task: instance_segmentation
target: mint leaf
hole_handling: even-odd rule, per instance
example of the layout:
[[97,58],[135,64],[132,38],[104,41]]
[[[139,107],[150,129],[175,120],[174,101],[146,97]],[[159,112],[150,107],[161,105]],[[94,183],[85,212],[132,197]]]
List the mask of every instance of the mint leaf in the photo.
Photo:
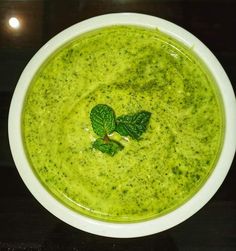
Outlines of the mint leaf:
[[117,123],[116,130],[117,132],[123,136],[129,136],[134,139],[139,139],[143,132],[145,132],[149,121],[150,119],[151,113],[146,111],[142,111],[134,114],[124,115],[123,115],[117,118],[116,123]]
[[99,138],[93,143],[93,147],[98,150],[99,150],[104,153],[106,153],[112,156],[114,156],[116,153],[124,148],[119,142],[112,140],[106,141],[106,139]]
[[115,130],[116,126],[115,118],[115,114],[112,108],[107,105],[103,104],[98,104],[92,109],[90,114],[90,118],[92,125],[94,131],[98,136],[103,137],[107,135],[112,133]]

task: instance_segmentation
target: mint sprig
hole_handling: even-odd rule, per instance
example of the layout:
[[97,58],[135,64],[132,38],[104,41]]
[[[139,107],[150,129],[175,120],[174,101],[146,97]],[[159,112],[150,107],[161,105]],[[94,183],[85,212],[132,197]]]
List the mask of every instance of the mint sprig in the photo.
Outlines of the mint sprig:
[[98,104],[91,110],[90,117],[92,127],[94,131],[100,138],[96,139],[93,143],[93,148],[101,151],[101,152],[109,154],[110,156],[114,156],[118,152],[124,148],[119,142],[110,139],[108,135],[114,132],[118,133],[122,136],[129,136],[134,139],[138,140],[141,136],[146,130],[152,113],[145,111],[141,111],[133,114],[123,115],[116,118],[115,112],[110,106],[103,104]]

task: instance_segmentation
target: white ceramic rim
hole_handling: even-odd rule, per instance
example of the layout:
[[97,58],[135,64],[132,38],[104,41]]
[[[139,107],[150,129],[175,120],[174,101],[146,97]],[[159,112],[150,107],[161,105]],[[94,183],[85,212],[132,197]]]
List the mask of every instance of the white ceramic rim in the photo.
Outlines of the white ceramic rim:
[[[10,108],[8,122],[9,142],[14,161],[21,177],[28,188],[35,198],[49,211],[54,215],[63,221],[81,230],[98,235],[110,237],[119,237],[124,238],[145,236],[163,231],[172,227],[182,222],[194,214],[207,203],[219,188],[227,174],[233,159],[236,147],[236,103],[234,93],[230,82],[224,70],[216,58],[206,46],[194,36],[190,33],[182,28],[172,23],[157,17],[135,13],[115,13],[94,17],[76,24],[56,35],[39,50],[30,61],[25,68],[17,84],[12,100]],[[213,172],[207,181],[197,194],[184,204],[175,210],[161,217],[142,222],[134,223],[114,223],[99,221],[79,214],[63,205],[50,194],[46,190],[39,181],[32,170],[25,154],[24,149],[21,132],[21,117],[24,99],[26,92],[33,77],[39,67],[48,57],[53,52],[63,44],[83,33],[99,28],[111,25],[119,25],[117,24],[130,25],[135,25],[158,29],[166,33],[180,41],[192,49],[201,58],[215,78],[221,93],[225,110],[225,137],[221,155]]]

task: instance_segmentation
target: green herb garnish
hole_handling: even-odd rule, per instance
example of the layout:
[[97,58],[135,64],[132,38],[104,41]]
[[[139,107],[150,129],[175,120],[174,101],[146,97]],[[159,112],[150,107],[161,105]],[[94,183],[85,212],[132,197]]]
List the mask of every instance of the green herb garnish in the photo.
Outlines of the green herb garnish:
[[102,138],[99,138],[94,141],[93,146],[96,149],[102,151],[100,152],[106,153],[112,156],[124,148],[119,142],[112,140],[107,141]]
[[104,104],[98,104],[91,110],[90,117],[92,125],[94,131],[98,136],[103,137],[107,135],[112,133],[115,130],[116,126],[115,118],[115,114],[112,108]]
[[137,113],[129,115],[123,115],[117,118],[116,121],[116,129],[115,129],[120,135],[125,136],[129,136],[134,139],[138,140],[144,131],[145,133],[151,114],[151,113],[146,111],[142,111]]
[[150,118],[151,114],[150,112],[144,111],[138,112],[134,114],[123,115],[116,118],[115,113],[113,109],[107,105],[103,104],[98,104],[91,110],[90,117],[92,127],[94,131],[100,138],[96,139],[93,144],[94,148],[101,151],[101,152],[106,153],[112,156],[116,154],[116,153],[124,148],[119,142],[110,139],[109,136],[111,133],[116,132],[123,136],[129,136],[134,139],[138,140],[142,134],[146,131]]

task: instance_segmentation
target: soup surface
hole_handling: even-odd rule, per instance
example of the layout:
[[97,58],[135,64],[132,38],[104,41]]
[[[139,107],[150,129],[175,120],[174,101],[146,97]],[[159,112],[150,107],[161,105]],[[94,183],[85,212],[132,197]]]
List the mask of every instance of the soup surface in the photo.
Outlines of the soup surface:
[[[162,215],[181,205],[198,191],[213,170],[221,148],[224,119],[219,96],[213,80],[206,69],[190,49],[157,30],[128,26],[112,26],[90,32],[77,38],[56,51],[44,64],[33,79],[26,98],[22,118],[22,129],[27,155],[33,169],[47,190],[65,205],[80,213],[103,220],[121,222],[145,220]],[[90,118],[90,110],[98,104],[107,104],[113,108],[117,116],[146,110],[151,113],[149,124],[139,140],[124,137],[115,132],[109,137],[120,142],[125,147],[112,157],[91,147],[97,137],[92,128]]]

